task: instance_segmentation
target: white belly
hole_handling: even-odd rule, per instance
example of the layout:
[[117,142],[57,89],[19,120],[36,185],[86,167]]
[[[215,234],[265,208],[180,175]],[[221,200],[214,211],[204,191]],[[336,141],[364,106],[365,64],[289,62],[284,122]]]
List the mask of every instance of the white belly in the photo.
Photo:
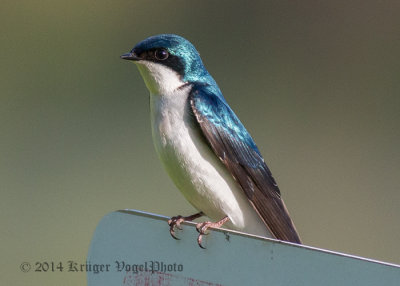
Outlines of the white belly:
[[157,95],[151,94],[150,99],[152,134],[155,147],[159,157],[172,180],[185,197],[195,208],[204,213],[212,220],[217,221],[228,215],[230,222],[226,226],[253,234],[271,237],[269,232],[249,202],[244,193],[223,164],[212,151],[204,139],[191,112],[187,97],[189,87],[168,95]]

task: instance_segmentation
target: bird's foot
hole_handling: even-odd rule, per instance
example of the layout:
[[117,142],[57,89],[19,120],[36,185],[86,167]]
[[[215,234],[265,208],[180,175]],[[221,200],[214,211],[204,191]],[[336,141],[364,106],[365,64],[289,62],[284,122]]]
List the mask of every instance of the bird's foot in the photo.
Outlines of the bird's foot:
[[182,222],[187,221],[191,221],[200,217],[204,215],[202,212],[200,212],[193,215],[184,217],[180,215],[172,217],[168,220],[168,224],[170,227],[170,233],[173,238],[177,240],[179,240],[179,239],[175,234],[175,227],[178,229],[182,230],[181,225]]
[[225,217],[219,221],[215,222],[208,221],[200,223],[199,222],[196,226],[196,229],[199,233],[199,235],[197,239],[198,244],[201,248],[205,249],[206,248],[202,245],[202,241],[203,235],[208,235],[207,231],[209,227],[214,228],[220,228],[225,222],[229,220],[229,217],[227,216]]

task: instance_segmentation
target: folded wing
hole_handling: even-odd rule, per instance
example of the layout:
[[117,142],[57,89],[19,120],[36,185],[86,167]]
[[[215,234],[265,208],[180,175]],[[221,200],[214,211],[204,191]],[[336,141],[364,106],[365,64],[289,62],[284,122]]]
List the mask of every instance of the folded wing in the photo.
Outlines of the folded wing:
[[206,85],[194,85],[190,95],[190,105],[204,135],[212,149],[231,173],[234,178],[240,185],[254,208],[264,222],[269,231],[278,239],[297,243],[301,243],[299,236],[291,219],[284,203],[281,198],[279,189],[272,175],[253,140],[250,135],[219,93]]

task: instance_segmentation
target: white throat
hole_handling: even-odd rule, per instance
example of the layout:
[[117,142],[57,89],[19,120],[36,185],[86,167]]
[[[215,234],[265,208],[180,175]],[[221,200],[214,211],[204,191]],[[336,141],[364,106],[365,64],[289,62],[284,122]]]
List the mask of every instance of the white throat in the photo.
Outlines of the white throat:
[[217,221],[227,215],[230,219],[228,226],[254,234],[272,237],[244,194],[240,187],[206,142],[197,123],[194,118],[188,99],[192,86],[184,82],[179,74],[173,70],[160,64],[147,61],[138,61],[136,63],[150,93],[150,105],[152,132],[153,141],[158,155],[170,177],[186,198],[194,207],[203,212],[212,220]]
[[134,63],[136,63],[141,74],[144,80],[147,87],[151,94],[157,94],[162,95],[169,94],[173,92],[184,84],[180,75],[175,71],[161,64],[156,63],[148,61],[139,61]]

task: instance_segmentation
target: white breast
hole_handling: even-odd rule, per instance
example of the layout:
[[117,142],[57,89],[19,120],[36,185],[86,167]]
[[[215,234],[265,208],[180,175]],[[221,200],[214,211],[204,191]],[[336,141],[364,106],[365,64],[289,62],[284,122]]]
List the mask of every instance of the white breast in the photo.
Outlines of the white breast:
[[[220,220],[227,215],[230,219],[230,227],[251,233],[264,236],[272,237],[258,215],[248,201],[244,193],[228,171],[213,152],[206,142],[192,113],[188,100],[190,86],[178,88],[184,84],[175,72],[163,66],[162,75],[157,77],[170,78],[168,86],[162,84],[164,80],[151,83],[150,103],[152,134],[156,151],[168,174],[185,197],[196,209],[203,212],[214,221]],[[142,76],[145,77],[144,73],[148,73],[147,68],[141,70]]]

